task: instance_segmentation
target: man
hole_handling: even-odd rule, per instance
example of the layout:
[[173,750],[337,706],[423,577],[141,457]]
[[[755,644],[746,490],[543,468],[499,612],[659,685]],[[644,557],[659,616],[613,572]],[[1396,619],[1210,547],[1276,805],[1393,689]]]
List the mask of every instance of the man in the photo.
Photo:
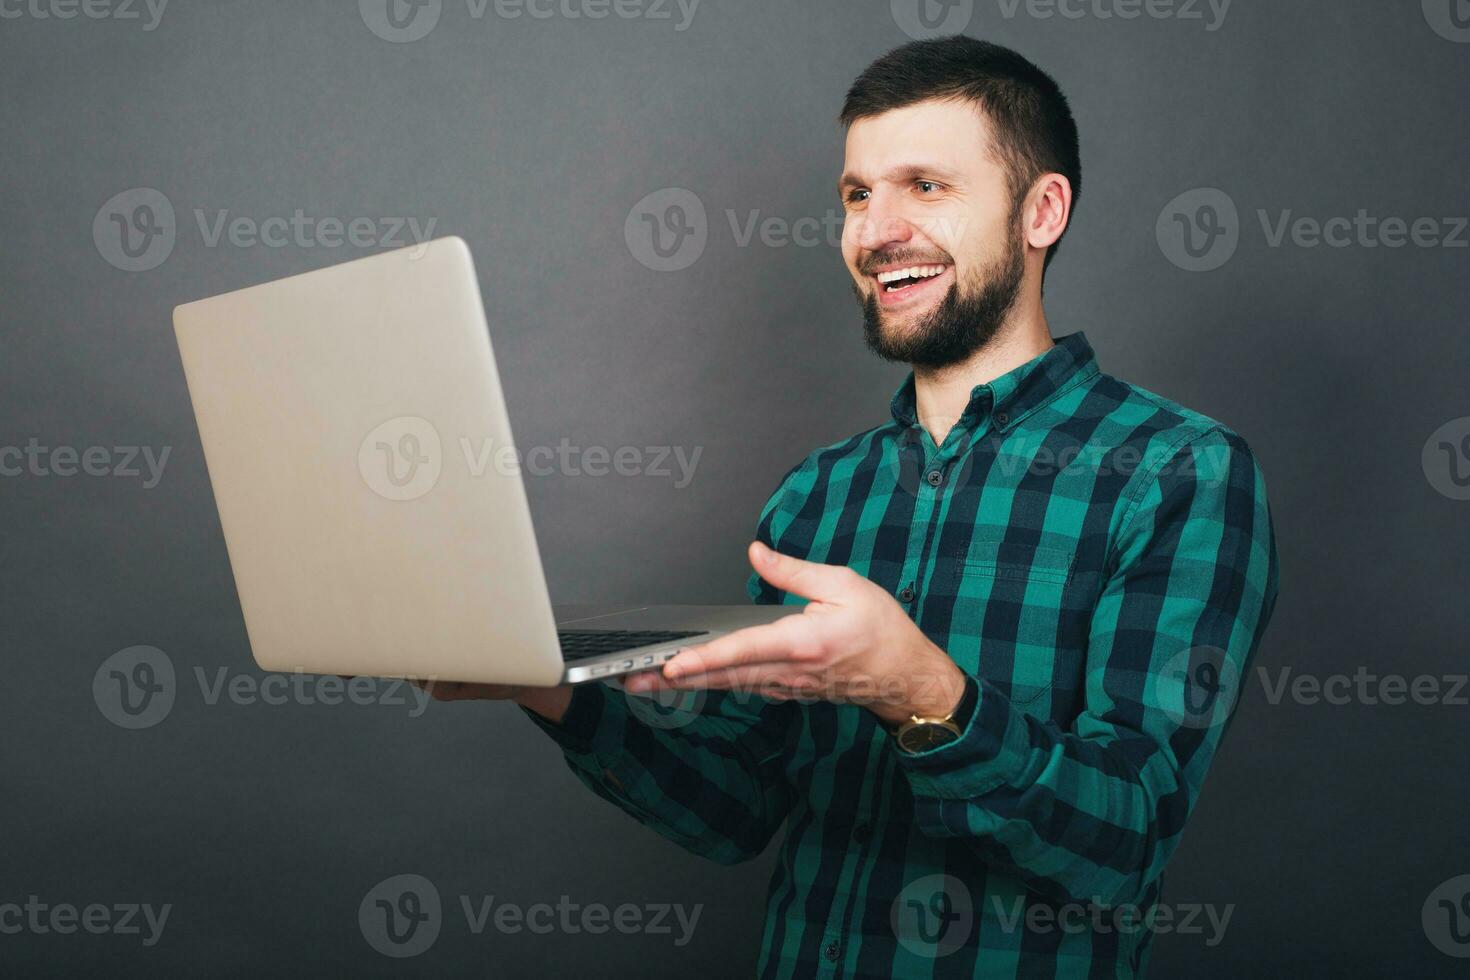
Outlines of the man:
[[[914,366],[881,426],[815,452],[788,474],[765,507],[750,554],[756,602],[805,604],[798,614],[681,652],[662,672],[630,676],[624,693],[603,684],[548,690],[461,687],[440,697],[514,697],[561,746],[574,773],[598,794],[688,850],[727,863],[757,856],[782,824],[787,828],[768,898],[760,968],[763,976],[1139,976],[1145,969],[1163,868],[1176,847],[1277,596],[1277,564],[1262,475],[1243,439],[1220,423],[1101,372],[1083,333],[1052,339],[1042,304],[1042,278],[1067,227],[1081,182],[1075,122],[1054,80],[1011,50],[958,36],[906,45],[881,58],[858,78],[845,101],[844,254],[874,352]],[[694,717],[660,721],[637,696],[659,688],[711,692]]]

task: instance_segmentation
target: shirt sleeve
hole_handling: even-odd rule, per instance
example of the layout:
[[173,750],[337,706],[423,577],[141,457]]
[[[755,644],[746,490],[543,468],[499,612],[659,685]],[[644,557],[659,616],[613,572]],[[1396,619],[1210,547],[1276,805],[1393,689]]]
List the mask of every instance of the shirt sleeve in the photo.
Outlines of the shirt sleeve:
[[792,800],[784,777],[782,723],[786,706],[720,692],[680,692],[663,700],[631,694],[607,682],[576,686],[567,713],[557,725],[528,710],[527,715],[560,746],[570,768],[582,783],[647,826],[692,852],[729,865],[759,855],[788,813]]
[[[783,768],[788,735],[799,723],[797,703],[776,703],[746,692],[696,691],[671,693],[655,698],[629,694],[611,682],[578,685],[561,723],[553,723],[526,708],[527,715],[560,746],[570,768],[582,783],[650,828],[692,852],[723,863],[734,863],[758,856],[785,819],[794,799]],[[765,505],[756,535],[762,542],[773,547],[772,526],[788,491],[793,469]],[[785,597],[753,577],[749,593],[757,604],[780,604]]]
[[918,755],[899,757],[915,799],[917,825],[929,836],[963,839],[989,863],[1013,871],[1040,894],[1059,900],[1112,905],[1144,901],[1177,846],[1232,713],[1245,673],[1274,607],[1279,572],[1263,476],[1243,439],[1219,427],[1189,439],[1144,479],[1121,523],[1107,580],[1092,619],[1086,659],[1085,709],[1068,729],[1025,714],[982,677],[978,704],[959,740]]

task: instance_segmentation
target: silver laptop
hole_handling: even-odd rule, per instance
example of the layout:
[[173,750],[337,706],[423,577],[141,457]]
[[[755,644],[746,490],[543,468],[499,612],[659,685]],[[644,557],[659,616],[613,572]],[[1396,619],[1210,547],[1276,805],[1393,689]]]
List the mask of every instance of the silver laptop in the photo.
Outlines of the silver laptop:
[[641,606],[591,618],[558,622],[547,589],[472,260],[463,240],[446,238],[180,306],[173,312],[176,335],[253,656],[267,670],[535,685],[583,682],[659,666],[680,648],[793,611],[771,606]]

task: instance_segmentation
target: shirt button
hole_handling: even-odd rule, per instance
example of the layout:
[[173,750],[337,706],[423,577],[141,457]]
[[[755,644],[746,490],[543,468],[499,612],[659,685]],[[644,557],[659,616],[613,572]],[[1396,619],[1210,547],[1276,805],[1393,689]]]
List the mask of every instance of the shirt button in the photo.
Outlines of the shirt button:
[[824,954],[829,961],[835,961],[839,958],[841,950],[839,944],[832,942],[827,945],[824,950]]
[[900,601],[904,603],[912,602],[915,598],[916,594],[914,590],[911,586],[906,586],[897,594]]
[[855,841],[860,844],[865,844],[871,839],[872,835],[871,827],[865,823],[859,823],[853,829],[852,836]]
[[938,488],[943,482],[943,474],[940,470],[936,469],[928,472],[926,476],[926,481],[933,487]]
[[995,421],[997,425],[1004,426],[1008,423],[1009,419],[1008,413],[1003,412],[995,414]]

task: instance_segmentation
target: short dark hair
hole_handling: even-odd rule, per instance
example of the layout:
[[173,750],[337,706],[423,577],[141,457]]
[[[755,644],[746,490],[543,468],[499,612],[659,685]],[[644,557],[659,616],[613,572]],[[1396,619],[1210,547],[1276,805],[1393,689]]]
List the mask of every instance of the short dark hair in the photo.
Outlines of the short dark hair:
[[[950,99],[974,102],[992,124],[999,161],[1005,168],[1016,211],[1036,178],[1052,171],[1066,176],[1072,187],[1074,208],[1082,190],[1078,132],[1066,98],[1053,78],[1015,51],[993,43],[958,35],[950,37],[912,42],[892,50],[867,67],[849,89],[839,121],[846,128],[861,119],[933,99]],[[1049,250],[1043,267],[1050,264],[1061,238]]]

